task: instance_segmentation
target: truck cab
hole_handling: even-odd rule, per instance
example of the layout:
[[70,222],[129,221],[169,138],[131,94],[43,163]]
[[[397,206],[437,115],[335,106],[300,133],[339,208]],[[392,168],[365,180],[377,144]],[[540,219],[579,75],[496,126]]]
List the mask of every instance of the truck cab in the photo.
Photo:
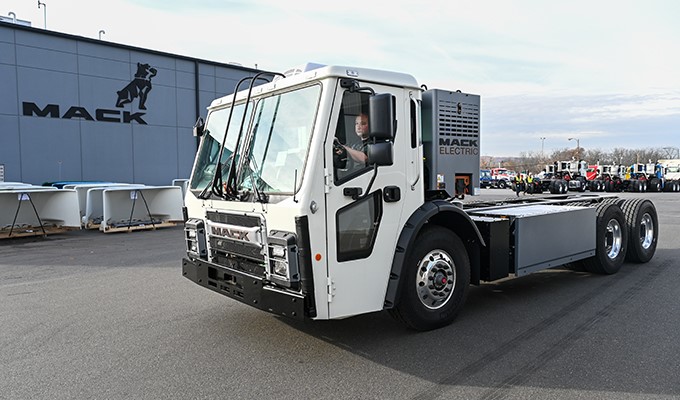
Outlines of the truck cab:
[[[225,295],[269,311],[289,316],[328,319],[381,310],[393,300],[398,287],[390,280],[399,240],[411,240],[402,234],[408,220],[425,204],[425,198],[442,199],[479,189],[479,97],[452,91],[423,91],[413,77],[399,73],[341,67],[319,67],[261,84],[253,79],[249,88],[211,102],[205,124],[196,130],[201,139],[186,198],[188,258],[184,261],[184,273],[187,277]],[[453,218],[468,224],[467,240],[479,242],[474,226],[460,208],[448,203],[440,205]],[[371,129],[370,137],[362,138],[356,133],[356,120],[362,115],[367,116]],[[437,169],[452,158],[472,160],[463,167]],[[443,133],[436,137],[422,134],[421,125],[434,126]],[[365,160],[351,157],[355,148],[366,154]],[[422,118],[437,112],[437,118]]]
[[481,169],[480,172],[480,188],[487,188],[491,187],[492,183],[491,170],[489,169]]

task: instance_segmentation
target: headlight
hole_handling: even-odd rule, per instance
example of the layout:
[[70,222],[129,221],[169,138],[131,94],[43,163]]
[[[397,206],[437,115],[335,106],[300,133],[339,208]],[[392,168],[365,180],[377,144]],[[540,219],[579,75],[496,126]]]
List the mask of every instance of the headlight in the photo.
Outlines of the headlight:
[[207,254],[204,222],[199,219],[189,219],[185,224],[185,239],[187,252],[189,256],[196,258],[206,258]]
[[287,277],[288,273],[288,265],[286,261],[282,260],[272,260],[273,272],[277,275],[279,275],[283,277]]
[[281,246],[271,246],[271,256],[274,257],[281,258],[285,258],[286,256],[286,248]]
[[291,288],[297,288],[300,280],[297,255],[296,237],[294,233],[278,231],[271,231],[268,237],[269,253],[269,279],[280,285]]

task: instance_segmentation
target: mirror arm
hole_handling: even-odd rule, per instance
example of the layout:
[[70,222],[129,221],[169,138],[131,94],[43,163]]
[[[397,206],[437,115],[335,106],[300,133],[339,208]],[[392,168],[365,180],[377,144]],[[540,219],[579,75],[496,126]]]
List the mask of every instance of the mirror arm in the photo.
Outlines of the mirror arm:
[[374,163],[373,168],[373,174],[370,180],[366,189],[363,194],[364,195],[359,195],[356,200],[360,200],[368,196],[369,193],[371,189],[377,175],[378,165]]

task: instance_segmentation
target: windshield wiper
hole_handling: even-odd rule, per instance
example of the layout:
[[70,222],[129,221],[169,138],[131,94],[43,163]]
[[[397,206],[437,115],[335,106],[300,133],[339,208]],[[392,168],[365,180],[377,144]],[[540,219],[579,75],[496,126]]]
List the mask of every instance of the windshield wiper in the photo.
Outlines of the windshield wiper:
[[[250,178],[252,187],[256,197],[256,201],[262,203],[268,203],[269,200],[267,194],[260,192],[258,187],[261,180],[259,173],[255,173],[255,171],[260,171],[255,160],[249,160],[252,165],[249,169],[250,169]],[[257,176],[257,180],[255,179]]]
[[[215,173],[213,177],[200,194],[199,198],[204,199],[208,198],[208,189],[210,189],[210,193],[227,200],[235,198],[237,194],[237,190],[235,190],[235,184],[233,187],[229,185],[234,169],[238,147],[242,133],[244,123],[254,81],[259,79],[269,83],[269,80],[260,76],[264,74],[276,74],[262,72],[253,77],[245,77],[240,80],[235,87],[233,94],[230,110],[225,129],[224,135],[220,144],[220,148],[215,167]],[[230,156],[231,160],[227,178],[227,185],[224,185],[222,174],[222,162],[221,162],[228,133],[233,114],[236,107],[236,97],[241,85],[250,79],[249,93],[245,102],[244,115],[240,127],[236,146],[232,155]]]
[[[249,157],[249,154],[242,154],[242,156],[238,161],[240,162],[232,162],[227,177],[226,190],[227,194],[231,199],[238,198],[239,193],[238,188],[238,176],[237,171],[240,171],[242,168],[235,164],[242,164],[248,161]],[[234,153],[235,155],[240,150],[240,146],[243,135],[243,128],[247,113],[248,106],[250,102],[255,80],[261,79],[266,80],[265,78],[261,78],[261,75],[265,74],[281,76],[285,78],[285,75],[278,73],[260,72],[251,79],[245,103],[245,108],[239,131],[239,135],[235,146]],[[245,152],[250,153],[246,148]]]

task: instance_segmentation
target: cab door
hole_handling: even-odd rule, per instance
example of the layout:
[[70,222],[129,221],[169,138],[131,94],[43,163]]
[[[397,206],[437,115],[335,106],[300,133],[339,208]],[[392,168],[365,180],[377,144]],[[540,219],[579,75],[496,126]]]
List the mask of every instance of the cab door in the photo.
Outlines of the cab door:
[[[405,152],[409,136],[398,129],[393,145],[393,165],[374,168],[351,157],[351,152],[345,150],[362,148],[358,125],[363,115],[369,114],[368,101],[371,94],[364,92],[353,92],[337,86],[333,110],[325,146],[326,172],[326,186],[327,260],[329,303],[329,318],[335,318],[353,315],[382,309],[404,205],[403,196],[406,183],[407,158]],[[360,83],[360,87],[369,87],[377,93],[390,93],[395,96],[395,104],[404,104],[398,99],[404,94],[396,89],[368,83]],[[397,106],[395,112],[397,121],[404,121],[406,112],[403,106]],[[397,124],[405,127],[409,124]],[[370,185],[375,172],[375,178]]]

